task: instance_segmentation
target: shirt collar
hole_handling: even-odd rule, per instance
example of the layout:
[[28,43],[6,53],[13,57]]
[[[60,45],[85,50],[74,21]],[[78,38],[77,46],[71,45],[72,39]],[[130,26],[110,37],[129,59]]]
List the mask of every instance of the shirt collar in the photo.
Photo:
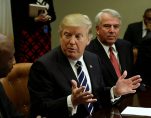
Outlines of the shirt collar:
[[[103,47],[106,53],[107,52],[108,54],[109,46],[104,45],[99,39],[100,38],[97,38],[100,43]],[[111,47],[113,48],[113,51],[117,52],[115,45],[114,43]]]
[[145,24],[143,20],[143,28],[142,26],[143,30],[146,30],[147,29]]
[[82,64],[83,62],[83,54],[79,59],[75,60],[68,59],[71,64],[75,65],[77,61],[81,61]]

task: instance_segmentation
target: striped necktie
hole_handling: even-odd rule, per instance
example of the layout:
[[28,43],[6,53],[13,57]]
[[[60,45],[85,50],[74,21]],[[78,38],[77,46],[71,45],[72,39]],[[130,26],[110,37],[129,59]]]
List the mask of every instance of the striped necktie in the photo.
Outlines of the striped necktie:
[[[82,69],[82,65],[81,61],[77,61],[77,63],[75,65],[77,69],[77,78],[80,84],[80,86],[85,86],[85,90],[83,91],[89,91],[89,89],[90,91],[89,86],[87,82],[87,79]],[[87,108],[87,109],[90,114],[91,116],[94,108],[92,103],[88,103]]]

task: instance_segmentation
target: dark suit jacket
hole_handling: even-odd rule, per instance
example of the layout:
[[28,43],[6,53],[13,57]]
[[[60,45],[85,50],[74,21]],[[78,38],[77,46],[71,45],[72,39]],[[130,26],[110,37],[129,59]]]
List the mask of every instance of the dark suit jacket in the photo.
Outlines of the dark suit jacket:
[[124,35],[124,39],[130,42],[132,42],[130,43],[134,46],[132,47],[139,47],[140,44],[142,40],[142,34],[143,26],[143,22],[138,22],[130,24],[129,24],[127,29]]
[[143,81],[143,83],[145,83],[147,85],[151,86],[151,81],[150,76],[151,70],[150,72],[151,62],[151,38],[149,39],[143,40],[138,49],[138,57],[136,61],[136,65],[134,66],[136,66],[135,71],[136,69],[137,74],[140,74]]
[[9,100],[7,96],[1,83],[0,81],[0,111],[2,115],[3,118],[23,118],[23,115],[17,112],[16,111],[12,104]]
[[[103,75],[104,81],[106,85],[107,86],[108,86],[112,87],[116,82],[118,78],[114,68],[104,49],[102,45],[100,43],[96,37],[95,39],[91,41],[87,48],[87,50],[88,50],[96,54],[100,57],[102,63],[103,69]],[[124,72],[122,71],[127,70],[128,74],[127,78],[128,77],[132,75],[133,61],[133,55],[132,48],[131,44],[127,41],[120,39],[118,39],[115,44],[116,48],[118,52],[119,60],[121,67],[121,72]]]
[[[60,46],[45,55],[36,61],[32,66],[30,72],[28,86],[30,94],[31,100],[30,118],[34,118],[37,114],[48,117],[49,118],[54,116],[54,118],[69,118],[69,114],[67,104],[67,96],[71,94],[71,80],[73,79],[77,81],[76,77],[72,69],[68,60],[61,50]],[[97,99],[98,99],[96,103],[94,103],[95,109],[95,110],[102,107],[102,106],[106,106],[111,105],[110,102],[110,91],[109,93],[110,88],[104,88],[104,84],[101,72],[101,67],[98,56],[96,56],[96,55],[86,51],[83,56],[89,73],[92,86],[92,92]],[[72,117],[76,118],[84,118],[87,114],[88,113],[86,110],[85,105],[82,104],[78,106],[77,114]]]

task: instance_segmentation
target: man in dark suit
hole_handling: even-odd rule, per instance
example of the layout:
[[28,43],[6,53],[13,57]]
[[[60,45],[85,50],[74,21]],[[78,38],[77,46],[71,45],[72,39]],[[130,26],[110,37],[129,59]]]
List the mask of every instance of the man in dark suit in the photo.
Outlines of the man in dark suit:
[[[121,24],[121,18],[120,14],[116,11],[112,9],[103,9],[102,11],[97,14],[95,18],[96,26],[96,38],[90,42],[90,43],[86,49],[96,54],[100,57],[103,68],[102,71],[103,76],[105,85],[111,87],[115,85],[118,80],[119,76],[117,72],[116,73],[116,69],[112,63],[112,58],[110,55],[110,50],[108,50],[112,47],[113,48],[113,52],[117,61],[120,73],[122,73],[126,70],[128,74],[127,77],[127,78],[133,75],[133,55],[132,48],[131,44],[127,41],[120,39],[119,40],[119,35]],[[121,104],[119,104],[115,103],[118,105],[123,106],[120,101],[124,99],[125,98],[129,99],[127,100],[124,101],[128,102],[133,100],[129,100],[132,97],[127,98],[126,96],[122,96],[122,98],[117,102]]]
[[[5,77],[11,70],[15,61],[14,58],[14,51],[15,51],[12,41],[9,39],[4,35],[0,33],[0,78]],[[8,98],[2,85],[0,81],[0,118],[24,118],[22,117],[24,116],[19,113],[17,113],[14,107]]]
[[111,87],[114,86],[118,79],[118,76],[111,62],[110,58],[109,54],[110,56],[109,48],[112,47],[114,48],[114,51],[113,51],[118,61],[120,68],[120,72],[123,73],[126,69],[128,73],[127,77],[128,77],[132,76],[133,60],[133,54],[131,44],[127,41],[119,39],[118,40],[121,23],[121,18],[120,14],[116,11],[112,9],[104,9],[96,15],[95,22],[96,20],[96,35],[97,35],[95,39],[91,41],[87,48],[87,50],[88,50],[96,54],[100,57],[102,64],[103,68],[104,66],[103,71],[104,81],[106,85]]
[[150,72],[149,72],[147,67],[150,67],[150,58],[151,52],[150,54],[151,49],[150,47],[151,31],[151,8],[147,8],[144,13],[143,17],[143,21],[139,22],[134,22],[136,23],[129,24],[124,36],[124,39],[128,41],[133,45],[133,49],[135,65],[135,73],[139,73],[143,79],[143,83],[145,83],[147,85],[151,85],[151,82],[148,76],[150,75]]
[[148,31],[151,31],[151,8],[147,8],[144,13],[143,17],[143,21],[133,23],[129,24],[126,31],[124,35],[124,39],[130,42],[131,42],[132,46],[133,44],[134,61],[135,63],[137,58],[138,49],[145,36],[146,36]]
[[135,69],[137,74],[138,72],[141,76],[144,84],[148,86],[151,86],[151,81],[149,75],[150,77],[150,69],[149,69],[151,66],[151,60],[150,62],[151,58],[151,36],[149,39],[149,37],[145,39],[144,39],[140,45],[138,49],[138,56],[136,62],[136,69]]
[[[100,108],[110,106],[112,102],[116,100],[115,96],[118,97],[125,94],[131,93],[135,93],[137,87],[139,87],[141,79],[139,75],[133,77],[128,79],[124,79],[128,73],[126,71],[124,72],[114,87],[105,88],[102,75],[101,63],[98,56],[85,50],[85,48],[89,43],[92,37],[91,30],[92,26],[91,22],[87,16],[82,14],[70,14],[65,16],[61,22],[59,28],[60,39],[61,45],[45,55],[38,59],[32,66],[30,71],[28,85],[31,101],[30,114],[30,118],[34,118],[35,116],[40,115],[43,117],[52,118],[52,117],[57,118],[70,118],[68,117],[77,118],[84,118],[90,115],[87,109],[87,104],[93,104],[94,111]],[[82,65],[82,69],[84,73],[84,77],[87,81],[85,86],[79,86],[80,83],[78,79],[79,77],[75,65],[77,61],[81,61]],[[89,86],[89,91],[84,90]]]

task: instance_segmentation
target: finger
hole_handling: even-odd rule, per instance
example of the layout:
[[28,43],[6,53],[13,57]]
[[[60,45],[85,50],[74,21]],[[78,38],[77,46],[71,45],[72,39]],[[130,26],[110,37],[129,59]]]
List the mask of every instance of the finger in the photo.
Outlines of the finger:
[[86,92],[81,95],[83,95],[81,99],[83,99],[83,101],[85,101],[87,103],[96,102],[98,100],[93,98],[93,94],[89,93],[86,93]]
[[129,91],[129,93],[135,93],[136,91],[137,90],[133,90]]
[[133,86],[134,85],[141,82],[143,80],[140,78],[138,79],[137,79],[131,82],[133,82]]
[[82,95],[85,89],[85,87],[84,86],[80,86],[78,89],[77,87],[76,94],[78,94]]
[[88,99],[89,97],[89,99],[93,97],[93,94],[88,91],[84,92],[80,95],[84,97],[82,98],[84,98]]
[[97,99],[89,99],[85,102],[90,103],[92,103],[97,101]]
[[88,99],[92,99],[93,98],[93,94],[91,94],[81,97],[86,100]]
[[130,78],[130,79],[133,83],[134,84],[135,84],[142,81],[141,77],[139,76],[141,75],[137,75]]
[[137,89],[140,85],[140,83],[136,83],[138,84],[133,85],[133,89]]
[[125,70],[121,76],[120,75],[119,79],[125,79],[127,75],[127,71]]
[[130,80],[133,81],[140,79],[141,79],[140,75],[136,75],[132,77],[131,76]]
[[72,89],[78,88],[77,87],[77,82],[75,80],[71,80]]

